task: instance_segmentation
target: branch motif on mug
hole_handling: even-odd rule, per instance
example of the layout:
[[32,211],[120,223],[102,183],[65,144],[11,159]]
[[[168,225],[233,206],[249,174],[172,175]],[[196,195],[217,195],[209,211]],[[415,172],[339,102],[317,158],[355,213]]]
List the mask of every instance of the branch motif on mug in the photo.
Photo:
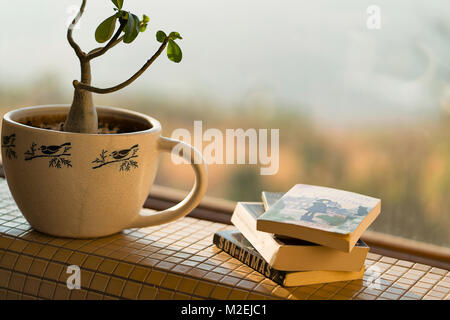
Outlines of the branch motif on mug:
[[93,166],[92,169],[98,169],[106,165],[116,163],[120,163],[119,171],[128,171],[138,168],[138,162],[133,159],[138,158],[139,145],[137,144],[131,147],[119,150],[113,151],[109,154],[108,150],[103,149],[99,155],[96,159],[92,161]]
[[60,145],[42,145],[39,147],[34,141],[29,149],[25,153],[25,161],[30,161],[37,158],[49,158],[49,167],[52,167],[60,169],[63,167],[69,168],[72,167],[71,159],[66,158],[72,156],[69,152],[71,148],[71,142],[67,142]]
[[9,159],[17,159],[17,155],[15,150],[15,146],[16,134],[14,133],[12,134],[7,136],[3,136],[2,139],[2,148],[6,149],[5,150],[5,156]]

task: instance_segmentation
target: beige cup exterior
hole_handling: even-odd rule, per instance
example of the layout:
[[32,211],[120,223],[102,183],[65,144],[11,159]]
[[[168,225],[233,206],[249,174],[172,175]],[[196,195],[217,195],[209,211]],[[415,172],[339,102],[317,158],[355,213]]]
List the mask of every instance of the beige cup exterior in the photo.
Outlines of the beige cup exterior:
[[[127,228],[143,227],[165,223],[183,217],[196,207],[206,192],[207,182],[207,171],[206,166],[199,152],[182,142],[161,137],[161,126],[157,120],[135,112],[119,109],[104,107],[97,107],[98,114],[131,119],[151,125],[151,129],[128,134],[81,134],[39,129],[18,123],[18,119],[35,115],[52,114],[68,114],[69,106],[41,106],[14,110],[3,117],[2,138],[2,155],[4,168],[9,188],[20,210],[29,223],[38,231],[57,236],[76,238],[86,238],[110,235]],[[193,189],[181,203],[167,210],[145,215],[141,211],[155,178],[158,164],[158,157],[161,152],[171,152],[175,146],[189,149],[197,161],[191,163],[194,170],[196,179]],[[25,155],[32,145],[36,144],[35,159]],[[53,158],[64,159],[66,163],[60,163],[60,168],[50,165]],[[45,154],[55,151],[41,146],[62,146],[59,151],[51,155]],[[106,161],[95,162],[105,149]],[[7,139],[13,135],[14,139],[14,147],[8,146]],[[64,153],[70,156],[57,156],[63,153],[66,147],[71,147]],[[123,163],[130,160],[135,161],[134,165],[128,161],[128,169]],[[7,151],[8,147],[14,151],[14,155]],[[122,158],[126,151],[132,148],[126,156]],[[114,158],[113,151],[119,151],[115,154],[118,159]]]

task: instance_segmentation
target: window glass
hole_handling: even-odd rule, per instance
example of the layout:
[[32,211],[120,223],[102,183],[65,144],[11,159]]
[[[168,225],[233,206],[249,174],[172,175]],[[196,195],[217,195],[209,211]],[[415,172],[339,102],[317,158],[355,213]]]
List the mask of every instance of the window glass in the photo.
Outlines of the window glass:
[[[95,103],[132,109],[149,114],[161,121],[166,136],[184,132],[176,129],[186,129],[191,135],[183,137],[201,150],[209,160],[209,195],[240,201],[260,201],[261,190],[286,191],[296,183],[328,186],[382,198],[382,213],[370,229],[442,246],[450,247],[450,1],[378,0],[374,6],[371,1],[349,0],[342,1],[254,0],[125,1],[125,8],[150,16],[148,30],[132,44],[119,44],[93,63],[93,84],[102,87],[112,86],[128,78],[147,61],[158,47],[155,35],[157,30],[178,31],[184,39],[178,41],[183,51],[183,61],[178,65],[162,57],[139,79],[128,88],[110,95],[95,95]],[[16,107],[71,102],[73,91],[72,80],[79,78],[79,62],[66,40],[66,26],[78,9],[80,0],[36,1],[14,0],[4,4],[0,33],[0,107],[2,113]],[[90,50],[98,46],[94,37],[95,27],[113,13],[111,1],[88,1],[86,12],[73,34],[83,49]],[[158,183],[188,190],[192,181],[192,173],[183,165],[176,165],[165,157],[157,178]],[[247,137],[243,148],[226,143],[227,130],[242,128]]]

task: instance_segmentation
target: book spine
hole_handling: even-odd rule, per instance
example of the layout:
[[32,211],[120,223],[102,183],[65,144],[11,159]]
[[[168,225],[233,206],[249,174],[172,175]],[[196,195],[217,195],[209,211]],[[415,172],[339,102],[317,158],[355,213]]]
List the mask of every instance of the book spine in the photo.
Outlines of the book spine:
[[228,240],[215,232],[213,242],[217,247],[261,274],[270,279],[276,283],[284,286],[284,282],[286,277],[286,272],[277,270],[272,268],[264,259],[256,255],[249,250]]

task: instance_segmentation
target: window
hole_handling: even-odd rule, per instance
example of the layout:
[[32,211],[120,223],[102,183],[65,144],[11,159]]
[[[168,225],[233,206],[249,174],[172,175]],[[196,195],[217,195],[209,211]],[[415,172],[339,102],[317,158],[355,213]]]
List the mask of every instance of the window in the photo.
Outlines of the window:
[[[432,7],[425,1],[377,1],[375,6],[356,0],[335,1],[331,0],[313,1],[279,0],[215,1],[199,0],[170,2],[158,0],[150,2],[134,2],[126,5],[150,16],[150,25],[144,36],[131,45],[119,44],[109,55],[95,61],[93,83],[104,86],[124,80],[141,66],[158,46],[153,34],[160,29],[175,29],[181,33],[184,58],[179,66],[162,58],[129,89],[107,96],[95,96],[96,104],[130,108],[152,115],[162,123],[165,135],[171,136],[175,129],[183,128],[190,132],[191,144],[198,137],[204,151],[221,132],[223,157],[215,157],[217,163],[209,165],[210,182],[208,195],[235,200],[259,201],[261,190],[286,191],[296,183],[323,185],[382,198],[382,213],[373,226],[373,230],[443,246],[450,247],[450,85],[449,2],[435,0]],[[19,106],[70,102],[72,91],[71,82],[79,76],[78,62],[65,39],[66,25],[78,7],[77,1],[30,1],[18,0],[7,4],[9,14],[2,16],[2,26],[20,24],[18,28],[0,28],[0,105],[2,113]],[[110,2],[89,1],[90,8],[74,34],[84,49],[95,48],[94,30],[110,7]],[[227,129],[240,129],[249,134],[245,138],[247,146],[254,132],[260,143],[263,129],[267,129],[267,151],[265,161],[258,153],[255,162],[249,149],[238,165],[239,142],[232,146],[226,144]],[[163,160],[157,183],[188,189],[193,175],[185,168]],[[270,129],[279,129],[278,168],[271,174],[261,175],[261,168],[267,168],[275,158],[276,147],[269,144],[276,133]],[[236,154],[227,162],[226,155],[233,150]]]

